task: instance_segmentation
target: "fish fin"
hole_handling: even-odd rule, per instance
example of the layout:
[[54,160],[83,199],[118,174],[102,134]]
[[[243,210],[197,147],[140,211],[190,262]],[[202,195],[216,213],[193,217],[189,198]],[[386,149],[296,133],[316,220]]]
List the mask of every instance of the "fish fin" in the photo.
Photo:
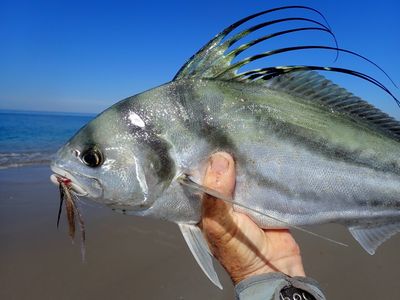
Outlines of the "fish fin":
[[[283,74],[292,73],[307,70],[313,70],[334,72],[351,75],[365,80],[375,85],[383,90],[391,96],[400,107],[400,102],[387,87],[377,80],[366,74],[356,71],[348,69],[334,67],[302,65],[302,66],[291,65],[283,66],[274,66],[263,68],[253,69],[249,67],[250,71],[246,71],[238,74],[239,70],[244,67],[257,60],[283,53],[288,53],[306,50],[322,50],[335,51],[337,56],[339,52],[345,53],[359,58],[371,64],[377,68],[390,80],[393,85],[397,87],[393,81],[385,71],[375,63],[363,56],[350,50],[339,48],[335,36],[326,20],[320,12],[312,8],[304,6],[285,6],[264,11],[254,14],[242,19],[231,25],[218,34],[194,55],[179,71],[174,78],[174,80],[200,78],[229,81],[251,82],[260,79],[267,80]],[[333,37],[335,43],[334,47],[322,45],[298,45],[276,49],[259,53],[235,62],[233,61],[239,54],[255,45],[262,43],[279,36],[289,35],[301,31],[317,31],[324,32]],[[290,17],[260,22],[238,33],[233,33],[237,28],[251,20],[264,15],[280,10],[290,10],[292,9],[299,9],[312,11],[322,16],[326,24],[317,21],[309,18]],[[236,47],[231,47],[236,43],[242,40],[250,34],[262,29],[278,23],[289,23],[293,21],[310,24],[308,27],[296,27],[259,37],[253,40],[247,41],[241,45]],[[226,37],[232,33],[232,37]]]
[[[236,51],[232,51],[226,55],[225,53],[233,44],[247,36],[251,33],[274,24],[295,21],[306,22],[313,25],[303,30],[322,30],[328,33],[334,37],[332,31],[324,16],[317,10],[313,8],[305,6],[283,6],[259,12],[244,18],[232,24],[219,33],[188,60],[175,76],[174,80],[186,78],[212,78],[230,68],[232,60],[240,53],[246,49],[265,40],[281,35],[290,34],[300,30],[288,30],[262,37],[251,42],[238,47]],[[255,18],[272,13],[276,11],[285,10],[292,10],[299,9],[306,11],[311,11],[319,15],[326,24],[307,18],[288,18],[276,19],[271,21],[260,23],[234,35],[230,39],[223,41],[228,35],[240,26]],[[233,77],[235,70],[232,69],[230,73]],[[334,38],[336,47],[337,45],[336,38]]]
[[350,116],[353,119],[378,129],[382,133],[400,140],[400,122],[383,112],[377,108],[327,79],[323,76],[314,71],[299,71],[296,72],[284,74],[271,78],[265,82],[266,87],[277,91],[281,91],[296,97],[302,98],[315,103],[319,103],[323,107],[331,111]]
[[349,230],[352,235],[367,252],[371,255],[375,254],[376,249],[383,243],[397,233],[400,232],[400,223],[393,223],[391,224],[384,224],[376,226],[370,227],[372,226],[357,226],[349,227]]
[[243,208],[247,210],[264,216],[273,220],[281,223],[283,227],[292,228],[296,229],[327,241],[343,246],[347,247],[348,245],[338,241],[329,238],[318,234],[298,226],[289,223],[271,215],[263,212],[257,209],[252,208],[241,203],[237,202],[233,199],[225,196],[220,193],[219,192],[199,184],[190,179],[188,175],[184,174],[177,178],[177,181],[181,184],[187,186],[196,191],[202,192],[217,198],[226,202]]
[[210,280],[218,287],[222,290],[223,288],[220,282],[217,274],[214,268],[211,254],[209,248],[199,227],[195,225],[183,224],[178,224],[180,229],[187,244],[197,262],[203,271]]

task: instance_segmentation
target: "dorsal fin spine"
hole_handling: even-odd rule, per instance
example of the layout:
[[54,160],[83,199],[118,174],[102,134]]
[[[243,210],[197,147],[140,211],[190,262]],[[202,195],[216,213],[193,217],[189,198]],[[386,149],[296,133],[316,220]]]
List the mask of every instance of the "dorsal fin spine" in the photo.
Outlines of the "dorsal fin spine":
[[245,44],[243,44],[225,55],[225,57],[231,60],[242,52],[250,47],[255,45],[261,42],[274,37],[291,33],[304,30],[318,30],[325,31],[333,37],[335,44],[336,48],[338,48],[338,44],[335,36],[329,28],[323,24],[317,21],[307,18],[291,17],[293,18],[288,18],[278,19],[271,21],[261,23],[251,27],[237,34],[222,44],[223,47],[227,48],[233,45],[239,40],[243,38],[249,34],[262,28],[267,27],[271,25],[283,22],[298,21],[304,21],[313,23],[318,25],[322,27],[302,28],[297,28],[289,30],[286,30],[263,36],[263,37],[253,40]]
[[[305,78],[304,77],[302,81],[296,88],[295,86],[294,91],[297,91],[295,92],[302,90],[300,89],[308,90],[309,88],[310,83],[309,79]],[[311,77],[310,79],[312,79]]]
[[273,12],[283,10],[300,9],[312,11],[318,14],[324,20],[328,28],[331,32],[331,27],[323,14],[317,10],[308,6],[294,5],[290,6],[290,5],[270,9],[259,12],[246,17],[234,23],[227,27],[222,31],[218,34],[210,41],[205,45],[184,64],[177,73],[173,79],[175,80],[192,77],[196,71],[191,67],[194,65],[198,65],[199,60],[200,61],[208,54],[213,50],[218,51],[218,44],[230,33],[241,25],[245,23],[250,20],[254,19],[262,15],[266,15]]

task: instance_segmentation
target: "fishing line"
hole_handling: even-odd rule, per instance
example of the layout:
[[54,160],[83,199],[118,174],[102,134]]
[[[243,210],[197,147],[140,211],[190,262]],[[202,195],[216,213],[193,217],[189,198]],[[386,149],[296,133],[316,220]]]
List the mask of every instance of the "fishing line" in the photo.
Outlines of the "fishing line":
[[287,226],[309,234],[327,241],[343,246],[348,247],[348,245],[346,244],[332,239],[318,234],[298,226],[287,223],[289,222],[284,221],[253,208],[251,208],[243,204],[237,202],[231,198],[229,198],[214,190],[198,184],[191,180],[188,176],[184,174],[176,179],[181,184],[191,188],[198,191],[203,192],[207,194],[222,200],[228,203],[239,206],[245,209],[265,216],[273,220],[281,223]]

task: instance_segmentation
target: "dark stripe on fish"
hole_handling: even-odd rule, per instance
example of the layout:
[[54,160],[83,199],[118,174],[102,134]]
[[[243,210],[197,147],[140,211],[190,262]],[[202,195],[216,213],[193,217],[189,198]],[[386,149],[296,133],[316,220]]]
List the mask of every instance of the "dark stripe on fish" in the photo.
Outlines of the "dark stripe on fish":
[[251,118],[263,125],[258,128],[265,132],[265,137],[272,133],[282,139],[291,141],[293,145],[298,145],[299,148],[306,148],[312,153],[317,153],[330,160],[336,160],[348,163],[349,164],[369,168],[381,172],[389,172],[400,176],[400,167],[396,161],[386,162],[386,163],[376,158],[364,159],[360,157],[361,151],[357,150],[351,151],[342,147],[333,145],[323,138],[316,139],[315,137],[310,136],[310,132],[303,128],[268,116],[267,114],[262,114],[266,110],[260,106],[259,110],[262,112],[257,114],[254,108],[255,103],[251,103],[252,107],[244,107],[239,112],[247,116],[242,117],[245,119]]
[[[400,170],[398,164],[394,161],[387,163],[381,162],[380,160],[372,158],[366,159],[361,158],[361,151],[358,150],[350,151],[341,147],[335,146],[322,139],[316,140],[307,136],[307,134],[303,128],[286,123],[282,124],[276,126],[278,127],[286,129],[274,132],[282,137],[290,140],[301,147],[308,149],[311,152],[316,152],[329,159],[332,160],[332,159],[348,163],[347,164],[370,168],[376,171],[388,173],[390,172],[400,176]],[[279,123],[276,119],[274,122]]]
[[168,182],[169,183],[173,178],[175,174],[175,164],[169,153],[171,146],[168,142],[155,135],[153,135],[146,141],[147,145],[151,148],[152,152],[157,156],[157,160],[159,164],[156,168],[157,175],[160,179],[160,181]]
[[[129,132],[135,137],[139,147],[146,147],[147,151],[142,153],[149,153],[149,160],[153,163],[156,174],[161,182],[170,183],[174,176],[176,168],[173,160],[171,157],[169,152],[172,146],[171,144],[160,136],[161,132],[151,122],[147,122],[145,127],[139,127],[129,122],[125,122]],[[129,104],[128,100],[126,103],[121,103],[119,109],[123,113],[125,118],[129,118],[129,114],[131,111],[132,107],[127,105]],[[134,107],[137,115],[144,119],[146,119],[138,113],[141,111],[140,103],[136,102]]]
[[204,139],[215,149],[227,151],[235,154],[235,156],[239,155],[239,151],[235,145],[235,143],[224,128],[219,123],[216,118],[210,119],[210,115],[215,115],[222,109],[218,106],[223,103],[223,99],[209,99],[210,103],[214,111],[210,114],[206,108],[206,104],[201,101],[192,101],[196,94],[190,84],[184,85],[176,85],[176,95],[179,96],[178,100],[180,105],[185,108],[188,115],[188,119],[181,119],[181,121],[187,130],[197,135],[200,139]]

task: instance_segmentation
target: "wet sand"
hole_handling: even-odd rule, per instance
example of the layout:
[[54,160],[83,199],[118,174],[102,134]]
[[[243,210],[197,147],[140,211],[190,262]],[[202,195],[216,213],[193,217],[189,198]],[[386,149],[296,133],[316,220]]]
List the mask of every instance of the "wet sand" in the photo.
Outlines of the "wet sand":
[[[87,231],[87,262],[82,264],[80,255],[79,234],[74,246],[69,239],[64,214],[59,231],[55,228],[59,197],[57,188],[49,182],[50,170],[46,167],[27,167],[14,169],[0,170],[0,299],[198,299],[233,299],[233,288],[229,278],[218,265],[218,272],[224,287],[223,292],[213,286],[203,274],[188,250],[176,225],[160,221],[117,214],[110,210],[92,205],[84,205],[83,210]],[[312,229],[319,233],[349,244],[348,248],[335,245],[303,233],[294,233],[302,249],[307,274],[319,281],[329,299],[399,299],[400,285],[397,281],[398,277],[400,234],[380,246],[376,255],[372,256],[363,251],[344,228],[330,225]]]

